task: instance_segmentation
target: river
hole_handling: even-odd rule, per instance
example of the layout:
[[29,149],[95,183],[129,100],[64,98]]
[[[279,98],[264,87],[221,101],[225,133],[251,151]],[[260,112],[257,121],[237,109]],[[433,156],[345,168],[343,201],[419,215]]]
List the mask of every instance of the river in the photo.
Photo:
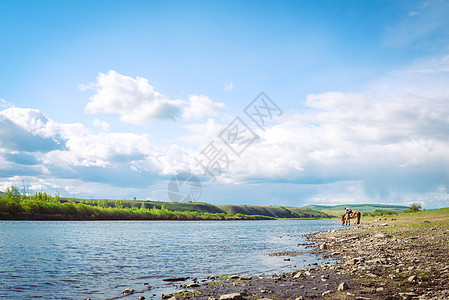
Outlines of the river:
[[[141,295],[151,300],[153,294],[172,292],[181,289],[166,284],[162,279],[177,277],[194,277],[200,280],[208,276],[239,274],[243,276],[266,274],[300,268],[317,261],[316,257],[308,252],[304,246],[297,244],[305,242],[304,234],[319,231],[341,228],[341,224],[328,220],[271,220],[263,221],[72,221],[0,221],[0,299],[25,299],[34,298],[57,299],[110,299],[121,296],[121,292],[127,288],[132,288]],[[277,256],[272,254],[286,251],[295,251],[302,255]],[[287,256],[291,261],[283,261]]]

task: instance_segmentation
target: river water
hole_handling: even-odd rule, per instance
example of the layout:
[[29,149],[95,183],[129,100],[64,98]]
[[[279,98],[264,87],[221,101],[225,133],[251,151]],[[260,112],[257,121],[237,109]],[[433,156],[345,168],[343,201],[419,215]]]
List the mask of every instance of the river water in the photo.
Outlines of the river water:
[[[316,257],[309,253],[305,246],[297,246],[305,241],[303,234],[319,231],[341,228],[340,224],[327,220],[271,220],[267,221],[92,221],[85,222],[75,221],[0,221],[0,299],[25,299],[34,298],[57,299],[110,299],[122,296],[121,292],[126,288],[131,288],[138,292],[144,292],[126,298],[137,299],[139,294],[151,300],[153,294],[167,293],[176,291],[181,288],[168,285],[162,279],[177,277],[195,277],[200,280],[208,276],[215,276],[237,274],[244,276],[263,274],[292,270],[293,266],[300,268],[317,261]],[[302,255],[277,256],[272,254],[287,251],[301,251]],[[291,261],[284,261],[284,257],[289,257]]]

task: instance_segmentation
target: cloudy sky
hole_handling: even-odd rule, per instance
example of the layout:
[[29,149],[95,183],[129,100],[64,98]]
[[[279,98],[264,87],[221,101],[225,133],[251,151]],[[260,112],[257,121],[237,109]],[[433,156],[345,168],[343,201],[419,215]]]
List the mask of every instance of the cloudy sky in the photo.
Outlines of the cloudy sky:
[[201,201],[217,204],[223,203],[301,206],[311,204],[372,203],[408,204],[418,201],[428,208],[449,206],[449,1],[98,1],[0,1],[0,191],[11,185],[70,196],[90,198],[168,200],[167,184],[174,175],[184,172],[195,174],[202,183]]

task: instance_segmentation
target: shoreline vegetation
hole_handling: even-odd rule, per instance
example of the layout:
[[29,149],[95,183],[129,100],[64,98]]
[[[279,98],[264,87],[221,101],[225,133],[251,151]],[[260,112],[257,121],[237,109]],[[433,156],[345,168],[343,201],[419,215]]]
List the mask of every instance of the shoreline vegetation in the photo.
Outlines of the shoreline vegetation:
[[173,202],[129,200],[87,199],[63,198],[57,194],[53,196],[45,192],[41,192],[31,195],[21,194],[18,188],[13,186],[7,189],[5,193],[0,193],[0,220],[7,220],[126,220],[270,220],[280,218],[315,219],[320,218],[334,218],[330,214],[305,208],[278,206],[232,205],[215,205],[199,202],[188,203],[182,202]]
[[[221,277],[211,277],[193,289],[180,285],[184,289],[172,295],[162,295],[162,299],[222,299],[291,299],[295,300],[312,299],[409,299],[430,300],[449,299],[449,208],[413,212],[413,206],[408,212],[386,217],[366,217],[359,226],[337,230],[318,232],[307,235],[307,247],[321,259],[332,258],[336,263],[318,263],[290,273],[276,274],[266,277],[262,276],[241,278],[237,276]],[[288,255],[280,258],[288,261]]]

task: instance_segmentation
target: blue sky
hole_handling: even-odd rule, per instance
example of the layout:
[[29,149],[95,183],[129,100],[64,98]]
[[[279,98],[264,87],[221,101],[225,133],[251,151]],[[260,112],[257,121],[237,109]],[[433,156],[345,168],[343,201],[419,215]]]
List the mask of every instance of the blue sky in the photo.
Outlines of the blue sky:
[[[167,183],[178,172],[190,172],[201,178],[203,186],[202,201],[218,204],[223,203],[279,205],[331,204],[368,202],[407,204],[418,201],[428,208],[448,206],[449,166],[449,36],[448,3],[444,1],[95,1],[0,1],[0,190],[12,184],[21,186],[24,180],[33,191],[44,190],[82,197],[167,200]],[[238,115],[259,138],[239,156],[234,156],[220,138],[220,133]],[[283,111],[262,129],[248,119],[243,110],[263,90]],[[230,162],[214,182],[195,160],[211,141],[227,153]]]

